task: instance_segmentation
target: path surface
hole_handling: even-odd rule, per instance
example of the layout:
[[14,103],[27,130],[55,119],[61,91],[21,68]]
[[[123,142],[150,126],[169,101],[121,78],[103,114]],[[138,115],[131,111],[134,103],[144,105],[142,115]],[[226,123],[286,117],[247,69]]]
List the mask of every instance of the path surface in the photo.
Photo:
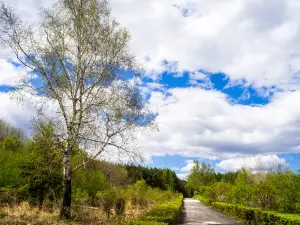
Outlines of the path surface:
[[181,223],[178,225],[215,225],[219,224],[224,225],[240,225],[243,223],[238,222],[232,218],[228,216],[222,214],[204,205],[198,200],[189,198],[185,198],[183,204]]

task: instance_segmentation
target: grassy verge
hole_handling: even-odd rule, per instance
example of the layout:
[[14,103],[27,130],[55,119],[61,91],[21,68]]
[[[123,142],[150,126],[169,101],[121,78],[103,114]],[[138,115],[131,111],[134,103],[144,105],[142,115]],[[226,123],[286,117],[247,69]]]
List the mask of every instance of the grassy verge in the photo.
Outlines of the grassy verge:
[[210,200],[204,198],[200,196],[195,196],[195,198],[198,198],[202,203],[207,205],[224,214],[229,215],[237,219],[242,221],[244,224],[255,225],[300,225],[300,214],[286,214],[268,211],[264,211],[258,208],[247,207],[238,205],[221,202],[214,202]]
[[129,221],[128,221],[123,224],[130,225],[164,225],[169,224],[173,225],[178,224],[178,221],[180,216],[183,197],[181,194],[180,196],[166,203],[159,204],[143,215],[138,219],[137,220]]

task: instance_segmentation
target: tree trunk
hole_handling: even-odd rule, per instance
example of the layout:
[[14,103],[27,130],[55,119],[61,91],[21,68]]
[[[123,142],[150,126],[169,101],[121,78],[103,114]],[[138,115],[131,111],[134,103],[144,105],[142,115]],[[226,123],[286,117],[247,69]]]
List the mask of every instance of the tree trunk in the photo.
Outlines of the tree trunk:
[[71,191],[72,193],[71,186],[71,172],[72,174],[71,167],[71,149],[69,145],[67,144],[66,152],[64,154],[64,162],[63,160],[64,165],[64,169],[63,186],[63,196],[61,208],[60,213],[60,218],[63,219],[70,219],[71,215]]
[[41,210],[43,206],[44,197],[44,193],[43,189],[41,190],[40,190],[38,198],[39,210]]

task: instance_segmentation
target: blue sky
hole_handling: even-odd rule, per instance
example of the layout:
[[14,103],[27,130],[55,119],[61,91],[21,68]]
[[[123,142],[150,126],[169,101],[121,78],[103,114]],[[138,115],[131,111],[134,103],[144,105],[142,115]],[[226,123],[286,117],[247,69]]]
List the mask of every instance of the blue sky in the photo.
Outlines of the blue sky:
[[[147,160],[147,166],[174,168],[181,177],[187,175],[193,159],[199,159],[213,164],[218,172],[233,171],[243,166],[256,170],[257,158],[266,170],[275,162],[287,166],[294,170],[299,169],[300,135],[300,13],[300,4],[293,0],[263,0],[251,1],[229,0],[225,1],[215,0],[150,0],[131,0],[131,4],[122,0],[110,0],[113,16],[128,29],[132,37],[129,46],[145,69],[141,82],[141,86],[150,107],[157,116],[156,121],[160,131],[139,136],[138,141]],[[7,92],[17,78],[25,72],[18,68],[13,59],[6,49],[1,49],[0,54],[0,118],[25,130],[29,130],[31,117],[35,115],[35,109],[28,105],[21,106],[9,98]],[[55,0],[4,0],[4,3],[16,5],[21,17],[34,26],[38,23],[39,8],[51,5]]]
[[[214,90],[225,94],[228,102],[230,102],[235,105],[244,105],[254,107],[263,107],[269,104],[272,99],[274,92],[281,92],[281,90],[275,86],[269,87],[261,87],[262,91],[268,91],[268,95],[262,95],[261,91],[252,86],[247,84],[246,80],[241,80],[237,82],[231,82],[230,77],[223,73],[211,73],[201,70],[197,71],[201,73],[206,77],[203,79],[191,84],[190,79],[190,73],[186,71],[179,74],[165,72],[160,75],[158,80],[149,79],[149,77],[144,78],[143,86],[147,86],[148,83],[156,82],[164,86],[164,90],[155,88],[151,91],[158,91],[167,94],[169,89],[194,87],[200,84],[210,83],[209,87],[206,86],[202,89],[209,90]],[[196,157],[184,157],[174,154],[176,155],[157,156],[153,156],[148,164],[149,167],[171,168],[181,175],[189,172],[183,169],[194,159],[208,163],[209,163],[215,167],[217,172],[225,172],[229,170],[225,169],[221,169],[216,166],[222,160],[215,160]],[[300,169],[299,164],[300,154],[296,153],[283,154],[278,154],[278,157],[284,160],[292,170],[296,170]],[[254,151],[251,157],[256,157],[256,153]]]

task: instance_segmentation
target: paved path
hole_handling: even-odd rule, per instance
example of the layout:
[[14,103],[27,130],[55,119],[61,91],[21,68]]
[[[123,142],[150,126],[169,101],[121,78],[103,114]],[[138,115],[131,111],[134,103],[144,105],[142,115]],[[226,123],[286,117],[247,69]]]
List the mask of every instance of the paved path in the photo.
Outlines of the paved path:
[[199,200],[187,198],[185,198],[183,204],[181,223],[178,225],[215,225],[219,224],[224,225],[241,225],[242,223],[237,222],[237,221],[230,217],[224,215],[202,204]]

